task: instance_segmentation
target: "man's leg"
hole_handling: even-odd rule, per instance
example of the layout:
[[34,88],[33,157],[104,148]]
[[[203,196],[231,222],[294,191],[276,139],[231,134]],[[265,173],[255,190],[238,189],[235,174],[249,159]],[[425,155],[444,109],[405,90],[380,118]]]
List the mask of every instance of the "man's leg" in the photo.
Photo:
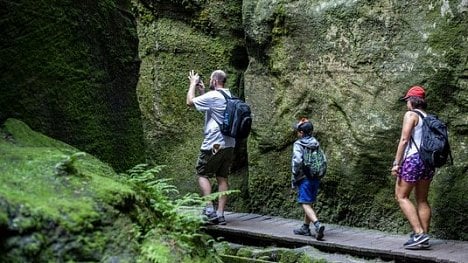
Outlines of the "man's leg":
[[[218,187],[218,192],[223,192],[228,191],[229,187],[228,182],[228,177],[230,173],[230,169],[233,161],[234,155],[234,148],[225,148],[218,151],[216,155],[219,159],[216,160],[219,166],[217,171],[216,176]],[[218,199],[218,204],[217,213],[219,217],[224,216],[224,211],[227,201],[227,195],[221,195]]]
[[211,194],[212,189],[211,184],[208,178],[202,176],[198,176],[198,181],[201,193],[202,193],[202,196],[206,196],[210,194]]
[[[224,213],[225,206],[227,202],[227,195],[221,195],[218,200],[218,206],[217,211],[218,215],[222,216]],[[216,177],[217,179],[218,187],[218,191],[221,192],[228,191],[228,178],[222,177]]]
[[[212,152],[201,151],[198,158],[196,169],[198,177],[198,182],[202,197],[211,194],[212,190],[211,182],[210,181],[208,175],[210,172],[208,165],[209,160]],[[207,201],[206,206],[203,210],[203,214],[207,215],[210,218],[216,217],[212,201]]]

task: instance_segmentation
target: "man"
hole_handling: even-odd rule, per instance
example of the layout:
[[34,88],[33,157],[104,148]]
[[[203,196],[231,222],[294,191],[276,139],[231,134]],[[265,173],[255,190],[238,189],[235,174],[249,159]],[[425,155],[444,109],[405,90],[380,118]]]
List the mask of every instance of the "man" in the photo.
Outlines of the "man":
[[[221,70],[216,70],[211,74],[209,86],[210,90],[205,93],[205,87],[198,74],[191,70],[188,77],[190,82],[189,89],[187,93],[187,105],[195,107],[197,110],[205,113],[204,132],[204,139],[200,151],[196,167],[197,176],[200,189],[203,196],[211,194],[211,187],[210,178],[216,177],[218,187],[218,191],[223,192],[228,190],[228,176],[234,155],[235,139],[231,137],[221,134],[219,126],[223,119],[223,115],[226,108],[226,101],[223,95],[217,90],[222,90],[231,96],[230,90],[224,88],[226,80],[226,73]],[[208,222],[214,224],[226,224],[224,216],[224,210],[227,200],[227,195],[221,195],[218,200],[218,206],[216,212],[211,201],[207,203],[203,213],[208,219]],[[196,88],[200,92],[199,96],[195,96]]]

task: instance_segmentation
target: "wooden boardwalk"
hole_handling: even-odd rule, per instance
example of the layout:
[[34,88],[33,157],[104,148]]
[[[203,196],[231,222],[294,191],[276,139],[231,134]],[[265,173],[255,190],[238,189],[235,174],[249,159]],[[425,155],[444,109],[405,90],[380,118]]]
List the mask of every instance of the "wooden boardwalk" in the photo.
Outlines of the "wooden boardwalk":
[[215,236],[222,236],[234,243],[254,245],[266,244],[291,247],[297,247],[309,245],[326,252],[333,252],[344,253],[357,256],[380,258],[386,260],[394,260],[398,262],[445,262],[468,263],[468,242],[461,241],[430,239],[431,248],[423,250],[405,250],[402,245],[409,237],[405,235],[399,235],[365,229],[326,224],[325,236],[323,241],[317,241],[314,236],[310,237],[294,235],[291,230],[300,226],[302,221],[277,217],[252,214],[226,212],[225,217],[228,224],[223,226],[217,225],[208,226],[206,231]]

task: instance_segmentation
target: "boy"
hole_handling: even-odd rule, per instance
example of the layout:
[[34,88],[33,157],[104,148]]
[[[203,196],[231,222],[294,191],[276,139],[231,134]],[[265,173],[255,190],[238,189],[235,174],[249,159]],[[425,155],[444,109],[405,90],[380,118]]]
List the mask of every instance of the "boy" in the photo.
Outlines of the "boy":
[[294,143],[292,161],[292,187],[298,189],[298,196],[297,200],[305,212],[304,223],[301,228],[293,230],[294,234],[310,236],[311,232],[309,228],[311,221],[315,227],[316,237],[317,240],[322,240],[324,234],[325,226],[321,225],[315,212],[312,207],[312,203],[315,202],[318,191],[320,180],[318,177],[314,177],[306,176],[303,170],[303,158],[306,148],[313,150],[317,149],[319,146],[319,142],[312,136],[313,126],[311,122],[306,118],[302,118],[300,122],[295,125],[295,129],[297,132],[298,139]]

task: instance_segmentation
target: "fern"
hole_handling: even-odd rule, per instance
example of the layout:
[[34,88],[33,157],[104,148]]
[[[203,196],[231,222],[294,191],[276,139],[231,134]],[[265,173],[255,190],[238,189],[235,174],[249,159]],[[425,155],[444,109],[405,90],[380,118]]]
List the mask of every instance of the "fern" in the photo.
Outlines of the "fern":
[[76,175],[78,175],[78,171],[75,166],[75,162],[77,161],[79,157],[82,157],[86,155],[84,152],[77,152],[69,156],[66,156],[65,159],[55,165],[54,170],[55,168],[55,174],[59,176]]
[[[139,215],[142,222],[151,222],[152,225],[146,230],[141,228],[143,241],[141,249],[141,262],[198,262],[193,259],[207,258],[212,259],[207,262],[220,262],[220,258],[216,255],[213,245],[214,241],[211,237],[201,231],[203,222],[198,208],[209,199],[213,200],[222,194],[230,194],[237,191],[231,191],[224,193],[217,193],[205,198],[203,198],[196,194],[188,194],[178,199],[173,200],[168,197],[170,195],[178,195],[179,193],[176,187],[170,184],[171,179],[157,177],[165,166],[159,166],[151,167],[145,164],[140,164],[127,171],[123,176],[133,187],[137,193],[137,201],[149,205],[150,210]],[[190,261],[186,258],[190,256]]]

